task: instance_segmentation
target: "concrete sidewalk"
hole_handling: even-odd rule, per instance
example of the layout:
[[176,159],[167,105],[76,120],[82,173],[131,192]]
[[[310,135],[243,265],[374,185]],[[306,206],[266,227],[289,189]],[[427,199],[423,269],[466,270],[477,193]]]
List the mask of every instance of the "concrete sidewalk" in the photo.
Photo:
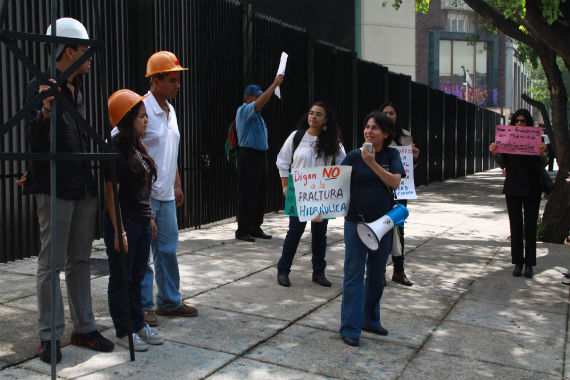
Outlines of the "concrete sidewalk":
[[[236,223],[228,221],[181,233],[179,251],[182,296],[188,304],[197,306],[200,314],[195,318],[160,318],[159,330],[166,340],[165,344],[136,355],[136,361],[130,363],[127,349],[118,345],[112,353],[99,353],[69,345],[62,348],[63,360],[58,366],[58,377],[69,379],[283,379],[551,379],[570,379],[568,344],[569,287],[561,284],[562,276],[569,264],[570,249],[562,245],[538,243],[538,262],[533,279],[513,278],[508,237],[509,231],[500,171],[494,170],[456,180],[420,187],[419,200],[409,202],[410,215],[406,229],[406,272],[415,285],[409,288],[388,281],[381,304],[382,325],[390,331],[386,338],[363,332],[360,348],[353,348],[342,343],[339,332],[344,251],[342,218],[329,222],[326,274],[333,284],[332,288],[323,288],[311,282],[310,232],[303,237],[291,274],[292,288],[279,287],[276,280],[276,266],[287,229],[287,218],[280,214],[268,214],[263,228],[275,237],[271,240],[246,243],[233,239]],[[0,266],[0,379],[49,379],[50,367],[37,358],[35,275],[36,262],[34,258]],[[105,336],[115,340],[107,304],[106,288],[108,279],[103,244],[99,241],[94,244],[92,289],[94,313]],[[68,322],[64,342],[68,341],[72,326]]]

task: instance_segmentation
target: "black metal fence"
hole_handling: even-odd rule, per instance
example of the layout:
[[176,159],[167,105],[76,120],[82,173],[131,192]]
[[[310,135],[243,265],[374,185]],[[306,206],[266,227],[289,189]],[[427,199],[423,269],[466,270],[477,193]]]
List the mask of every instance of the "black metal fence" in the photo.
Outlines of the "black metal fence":
[[[332,106],[341,125],[345,148],[349,150],[362,143],[362,118],[386,99],[394,100],[401,108],[400,123],[409,128],[421,152],[415,178],[418,185],[462,176],[493,167],[493,162],[486,148],[494,138],[494,125],[501,123],[499,115],[410,80],[408,76],[389,72],[386,67],[357,59],[354,53],[314,39],[303,29],[263,15],[255,14],[249,6],[230,0],[59,0],[61,16],[75,17],[85,24],[92,38],[106,41],[106,49],[97,55],[84,82],[88,113],[87,117],[102,135],[108,135],[109,125],[104,119],[107,96],[117,89],[128,88],[145,94],[149,83],[144,77],[147,58],[157,50],[171,50],[189,70],[181,74],[182,88],[173,103],[177,113],[181,136],[179,168],[186,199],[178,214],[180,228],[193,227],[234,216],[236,212],[236,171],[225,161],[224,142],[227,129],[242,101],[244,85],[255,82],[266,88],[274,79],[281,50],[289,54],[286,77],[282,87],[283,100],[273,98],[263,110],[269,133],[269,161],[267,211],[276,211],[283,207],[280,181],[273,163],[283,142],[312,101],[321,99]],[[0,161],[0,263],[36,255],[39,248],[39,235],[33,198],[24,196],[15,182],[26,170],[27,162]],[[26,83],[32,78],[1,43],[0,60],[2,87],[0,94],[0,119],[4,122],[23,106]],[[45,33],[50,19],[49,0],[9,0],[7,29],[35,33]],[[23,123],[0,138],[0,152],[26,152],[25,128]],[[21,48],[47,71],[48,56],[44,45],[21,42]],[[92,164],[99,180],[99,218],[103,210],[103,185],[98,162]]]

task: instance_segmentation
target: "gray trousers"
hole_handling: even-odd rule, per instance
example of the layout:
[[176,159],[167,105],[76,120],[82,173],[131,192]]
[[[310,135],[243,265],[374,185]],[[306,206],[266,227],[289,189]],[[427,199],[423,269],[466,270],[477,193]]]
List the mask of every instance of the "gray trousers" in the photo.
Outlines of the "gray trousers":
[[[96,198],[88,197],[78,201],[63,200],[58,198],[56,204],[56,229],[57,239],[56,268],[58,276],[56,282],[56,297],[54,301],[56,332],[56,339],[60,341],[64,328],[64,312],[59,277],[59,273],[64,269],[71,317],[73,324],[73,332],[83,334],[97,329],[92,311],[90,276],[90,256],[95,227],[97,205]],[[44,194],[35,194],[40,231],[41,249],[38,259],[37,279],[38,319],[38,328],[41,341],[51,340],[51,261],[51,202],[50,195]]]

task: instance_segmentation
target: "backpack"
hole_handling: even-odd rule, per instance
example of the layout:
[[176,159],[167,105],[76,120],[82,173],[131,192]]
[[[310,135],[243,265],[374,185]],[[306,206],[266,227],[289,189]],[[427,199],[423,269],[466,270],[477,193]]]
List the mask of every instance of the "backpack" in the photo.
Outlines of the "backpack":
[[[292,148],[291,163],[290,167],[289,172],[291,172],[291,167],[293,163],[293,157],[295,152],[306,132],[306,131],[307,130],[303,129],[301,130],[297,130],[294,136],[292,144]],[[336,163],[335,156],[333,155],[330,159],[330,163],[327,163],[327,165],[335,165]]]
[[225,144],[225,152],[227,161],[237,170],[237,158],[239,149],[237,132],[235,119],[229,126],[227,132]]

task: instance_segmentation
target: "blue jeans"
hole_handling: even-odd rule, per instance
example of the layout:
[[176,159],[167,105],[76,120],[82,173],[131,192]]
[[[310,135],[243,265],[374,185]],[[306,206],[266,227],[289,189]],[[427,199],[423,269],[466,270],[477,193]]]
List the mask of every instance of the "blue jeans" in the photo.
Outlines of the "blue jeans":
[[[128,251],[125,255],[125,262],[127,277],[132,331],[136,332],[144,327],[144,321],[141,294],[141,283],[144,277],[149,257],[152,232],[150,223],[124,217],[123,224],[127,237]],[[122,276],[119,252],[114,249],[114,229],[108,214],[105,212],[104,223],[104,238],[107,251],[110,272],[108,288],[108,301],[110,313],[115,327],[117,337],[121,338],[128,335],[126,305],[122,283]]]
[[[301,237],[305,229],[307,222],[300,222],[298,217],[289,216],[289,228],[283,246],[282,255],[277,266],[279,274],[289,274],[292,263]],[[313,274],[318,275],[323,275],[325,270],[326,264],[325,258],[327,237],[326,236],[328,220],[317,223],[311,223],[312,243],[312,256]]]
[[[154,213],[157,230],[157,236],[153,239],[151,244],[157,288],[157,298],[156,303],[157,309],[170,311],[178,308],[181,304],[181,298],[179,290],[180,280],[177,258],[176,253],[178,242],[178,230],[175,200],[167,201],[161,201],[151,198],[151,203]],[[153,298],[153,271],[150,265],[150,258],[149,256],[145,277],[142,283],[142,304],[143,310],[149,310],[154,307]]]
[[[356,232],[356,222],[345,221],[344,228],[345,252],[343,294],[341,310],[341,324],[339,332],[342,337],[360,338],[362,327],[376,329],[381,327],[380,318],[380,300],[383,295],[385,268],[392,242],[392,232],[386,233],[381,240],[379,249],[375,251],[369,251],[359,238]],[[365,282],[364,275],[365,265],[367,270]]]

